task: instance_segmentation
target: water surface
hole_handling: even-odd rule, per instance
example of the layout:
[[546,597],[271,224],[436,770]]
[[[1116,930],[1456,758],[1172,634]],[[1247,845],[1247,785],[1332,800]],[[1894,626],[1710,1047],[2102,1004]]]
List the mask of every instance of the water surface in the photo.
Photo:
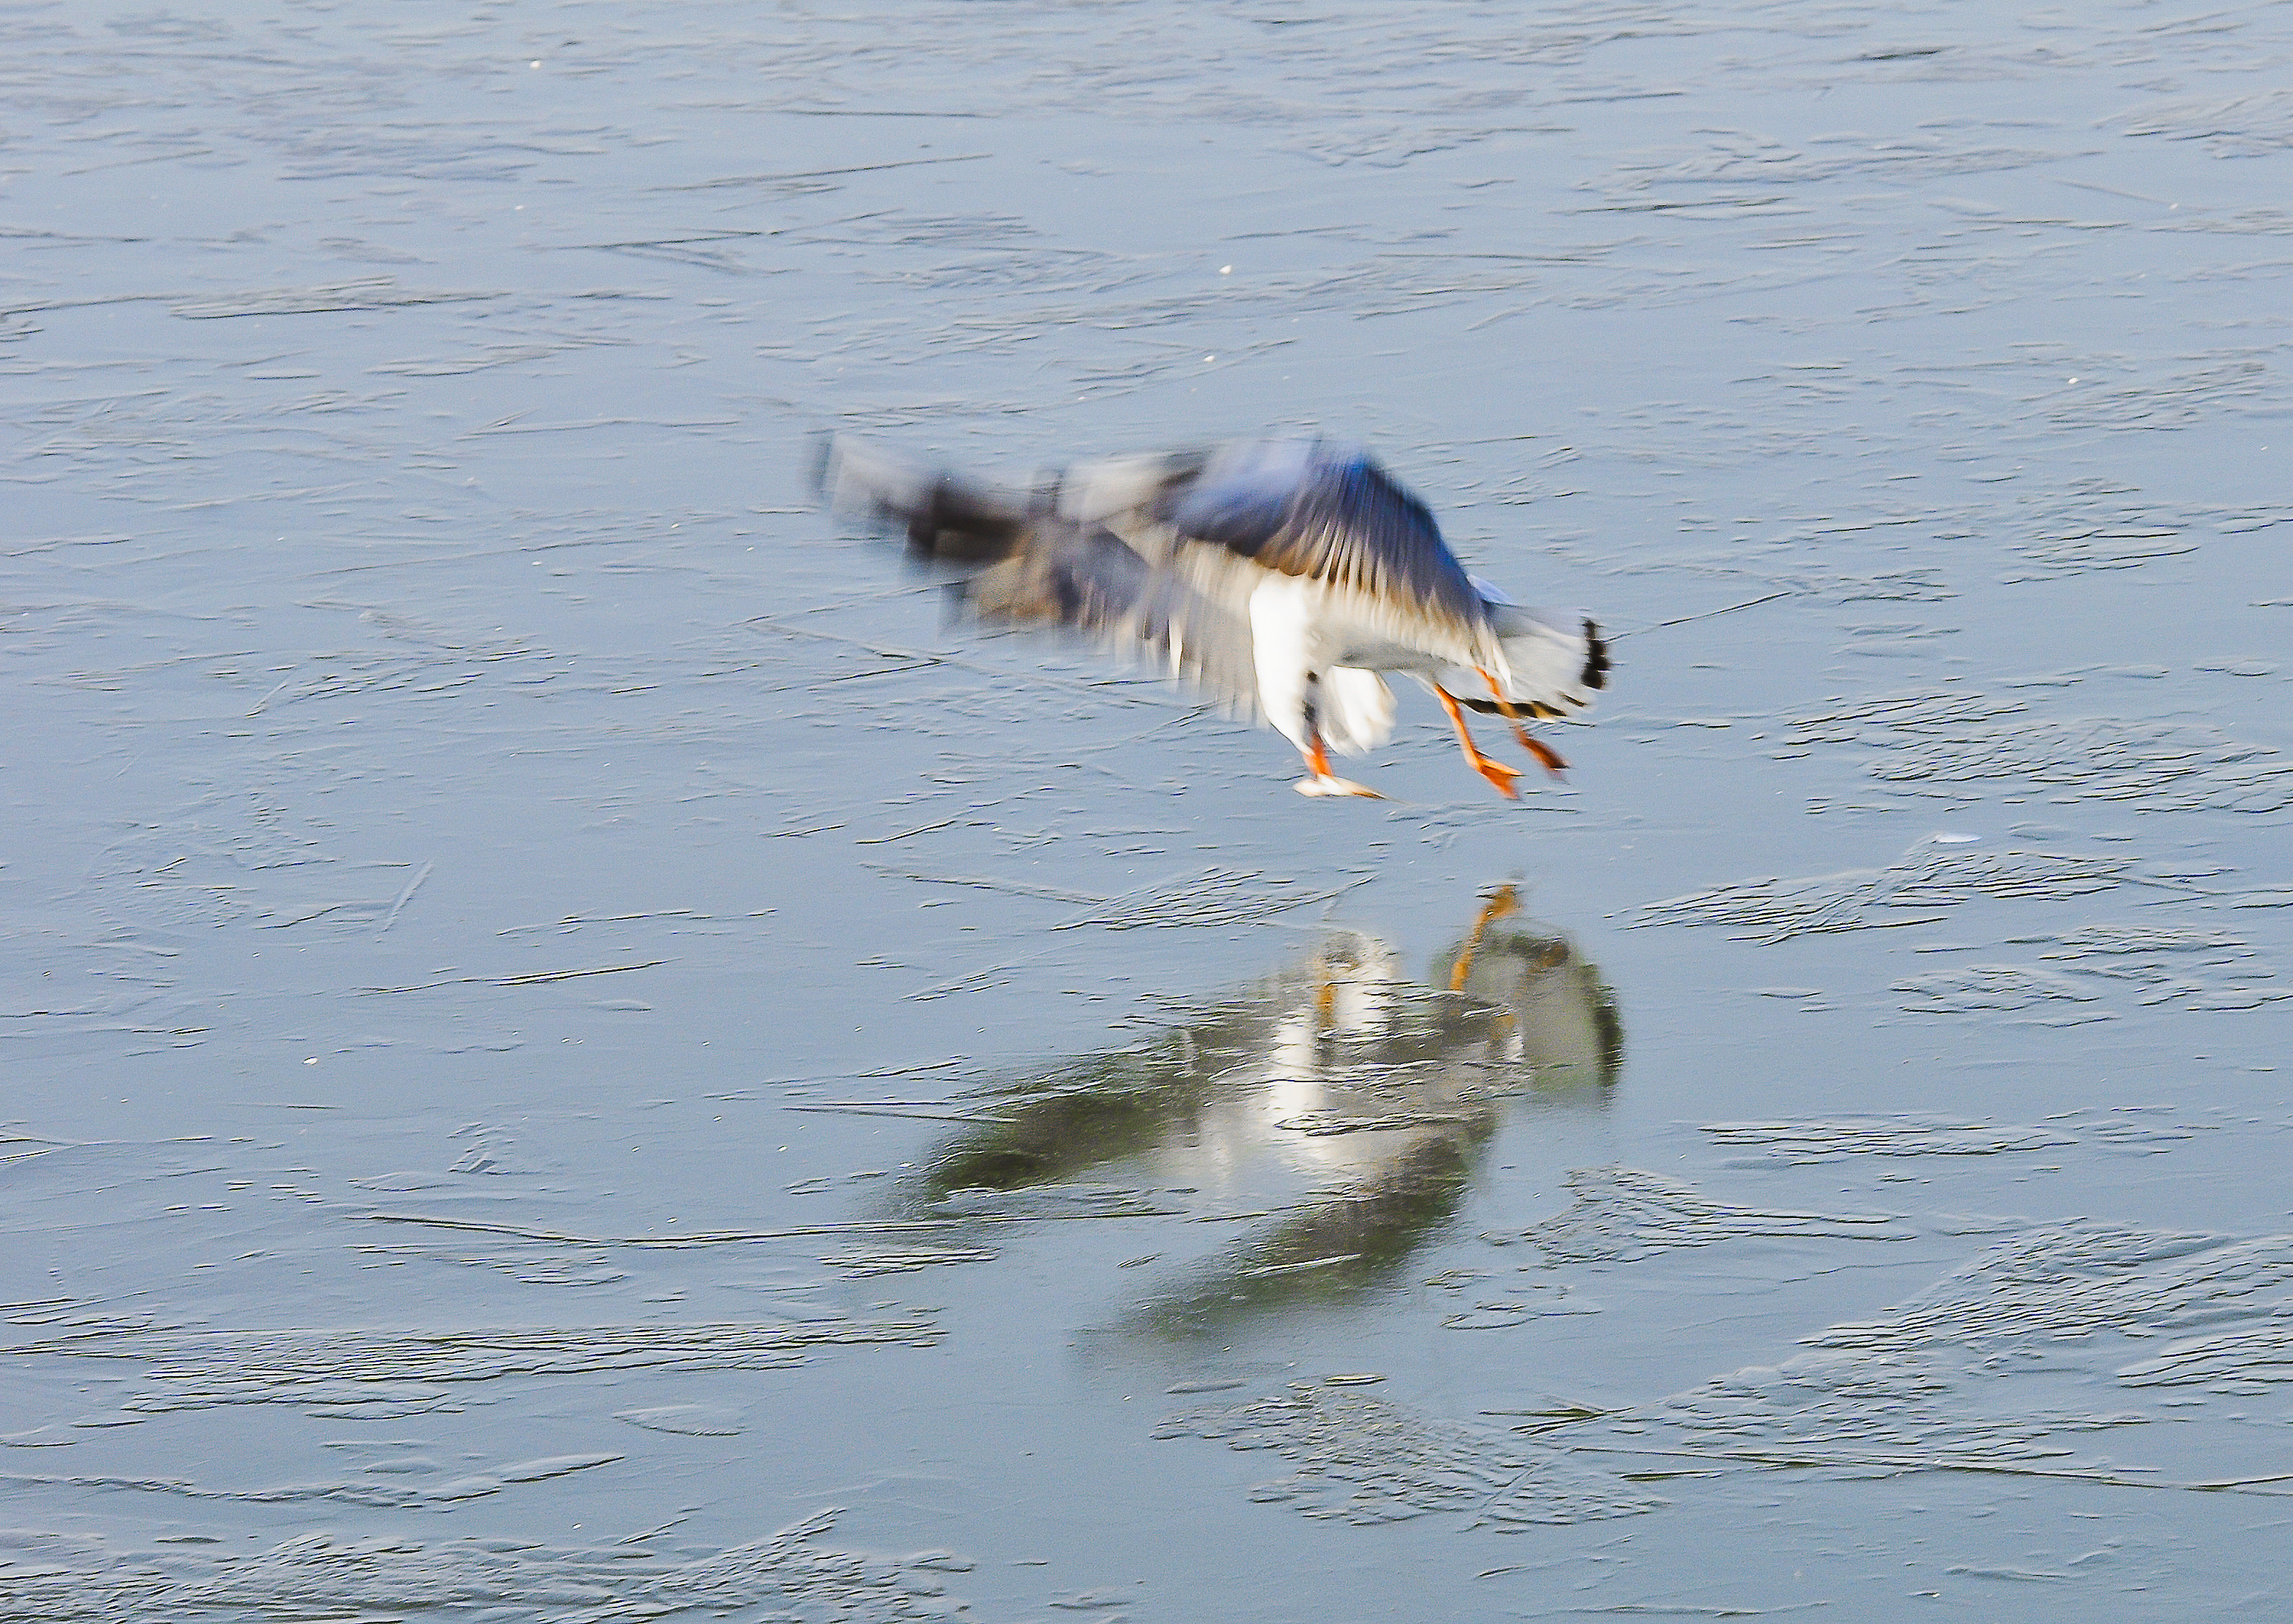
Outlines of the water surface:
[[[2288,269],[2293,269],[2293,36],[2281,6],[1040,4],[11,7],[0,12],[0,593],[4,1270],[5,1616],[149,1620],[324,1617],[1280,1620],[1516,1616],[2273,1617],[2286,1610],[2289,921]],[[1362,437],[1430,499],[1471,566],[1529,601],[1590,606],[1617,637],[1616,686],[1567,783],[1497,802],[1420,695],[1361,775],[1389,801],[1301,802],[1288,748],[1075,650],[946,625],[935,585],[813,510],[808,436],[832,427],[1006,472],[1273,424]]]

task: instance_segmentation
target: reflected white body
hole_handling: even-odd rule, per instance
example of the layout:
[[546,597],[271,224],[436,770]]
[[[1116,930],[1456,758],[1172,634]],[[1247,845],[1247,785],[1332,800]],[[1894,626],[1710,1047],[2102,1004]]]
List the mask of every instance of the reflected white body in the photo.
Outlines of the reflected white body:
[[[1603,1042],[1595,984],[1572,957],[1535,967],[1503,955],[1474,962],[1462,993],[1489,1013],[1465,1026],[1433,1067],[1422,1042],[1403,1035],[1424,989],[1409,976],[1393,946],[1366,933],[1346,931],[1331,936],[1309,964],[1278,980],[1282,1001],[1268,1015],[1253,1053],[1225,1076],[1256,1084],[1226,1092],[1193,1118],[1184,1137],[1167,1140],[1153,1155],[1158,1177],[1241,1198],[1265,1194],[1249,1170],[1269,1157],[1320,1189],[1357,1190],[1376,1186],[1422,1141],[1456,1135],[1500,1109],[1497,1100],[1479,1092],[1493,1067],[1526,1065],[1585,1078],[1599,1076]],[[1379,1071],[1398,1060],[1411,1060],[1409,1086],[1398,1092]],[[1405,1126],[1348,1126],[1381,1121],[1398,1113],[1420,1119]],[[1308,1133],[1311,1124],[1344,1131]]]

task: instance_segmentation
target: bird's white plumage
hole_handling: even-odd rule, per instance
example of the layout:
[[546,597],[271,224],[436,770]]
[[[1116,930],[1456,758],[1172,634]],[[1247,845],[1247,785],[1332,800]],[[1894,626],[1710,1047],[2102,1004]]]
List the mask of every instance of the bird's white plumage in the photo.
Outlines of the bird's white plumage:
[[1268,721],[1303,751],[1317,734],[1331,751],[1348,756],[1362,756],[1390,737],[1394,717],[1394,698],[1382,678],[1372,670],[1334,663],[1330,619],[1317,584],[1269,572],[1251,594],[1249,612],[1260,708]]

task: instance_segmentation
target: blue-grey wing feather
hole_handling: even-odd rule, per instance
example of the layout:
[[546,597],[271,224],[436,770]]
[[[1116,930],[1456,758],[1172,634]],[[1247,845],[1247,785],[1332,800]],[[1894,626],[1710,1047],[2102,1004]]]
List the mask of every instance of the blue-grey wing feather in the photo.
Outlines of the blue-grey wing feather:
[[904,532],[914,556],[964,572],[952,588],[968,612],[987,625],[1073,629],[1107,646],[1153,660],[1171,674],[1193,681],[1236,711],[1254,713],[1259,706],[1253,640],[1246,607],[1250,570],[1219,551],[1230,572],[1189,568],[1196,561],[1167,546],[1136,548],[1114,527],[1143,517],[1142,508],[1199,473],[1206,459],[1199,453],[1122,460],[1084,470],[1078,485],[1033,493],[1002,488],[904,459],[846,435],[829,444],[816,476],[832,507],[879,528]]
[[1255,715],[1259,703],[1252,634],[1242,606],[1183,578],[1166,562],[1152,562],[1106,527],[1043,516],[1032,526],[1025,548],[962,582],[960,591],[967,608],[983,622],[1016,626],[1060,626],[1084,632],[1106,647],[1138,654],[1211,694],[1232,711]]
[[1177,484],[1163,499],[1161,516],[1187,538],[1225,548],[1268,569],[1356,590],[1427,615],[1453,630],[1477,635],[1487,624],[1487,605],[1445,543],[1430,510],[1362,451],[1317,442],[1267,441],[1221,448],[1193,479]]

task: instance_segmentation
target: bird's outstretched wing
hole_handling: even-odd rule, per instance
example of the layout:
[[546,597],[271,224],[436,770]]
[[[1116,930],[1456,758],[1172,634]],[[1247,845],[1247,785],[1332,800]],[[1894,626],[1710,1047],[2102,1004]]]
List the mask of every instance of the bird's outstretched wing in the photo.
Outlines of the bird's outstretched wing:
[[958,589],[967,608],[984,623],[1008,625],[1059,625],[1084,632],[1112,652],[1133,654],[1207,692],[1231,713],[1254,718],[1260,713],[1259,686],[1245,594],[1238,600],[1228,581],[1192,579],[1171,560],[1152,561],[1106,526],[1044,515],[1031,528],[1025,547],[962,582]]
[[917,555],[949,563],[983,563],[1005,556],[1021,546],[1030,520],[1030,501],[1025,494],[1003,490],[895,455],[847,434],[822,439],[814,472],[814,484],[831,509],[903,534]]
[[1091,499],[1078,503],[1053,492],[1016,492],[914,463],[843,435],[827,446],[817,476],[832,508],[904,536],[917,556],[966,571],[952,589],[967,611],[985,625],[1074,629],[1111,650],[1141,658],[1202,688],[1232,711],[1255,719],[1260,710],[1247,597],[1261,572],[1251,568],[1207,570],[1144,537],[1144,552],[1109,524],[1132,520],[1191,465],[1158,457],[1098,466],[1084,483]]
[[1219,547],[1266,570],[1317,581],[1357,599],[1397,641],[1416,644],[1428,636],[1466,646],[1481,664],[1498,662],[1485,602],[1444,541],[1430,509],[1362,451],[1311,441],[1259,441],[1223,446],[1201,464],[1199,472],[1167,486],[1155,514],[1186,539]]

